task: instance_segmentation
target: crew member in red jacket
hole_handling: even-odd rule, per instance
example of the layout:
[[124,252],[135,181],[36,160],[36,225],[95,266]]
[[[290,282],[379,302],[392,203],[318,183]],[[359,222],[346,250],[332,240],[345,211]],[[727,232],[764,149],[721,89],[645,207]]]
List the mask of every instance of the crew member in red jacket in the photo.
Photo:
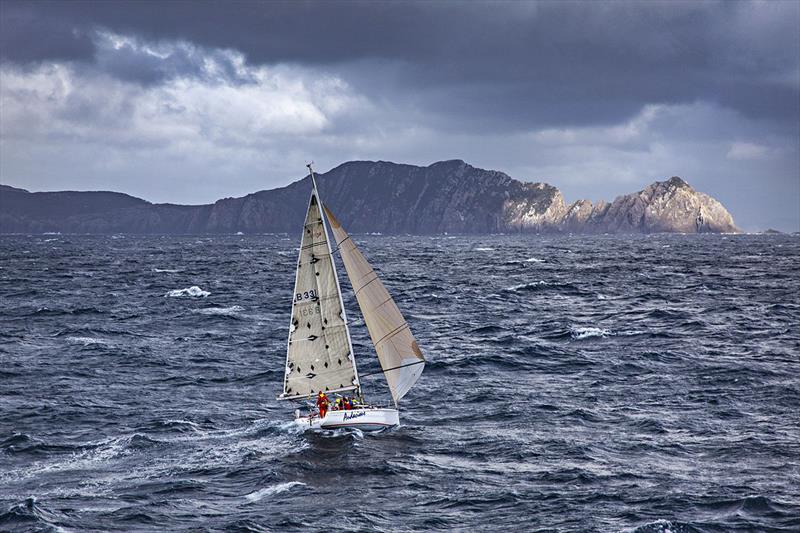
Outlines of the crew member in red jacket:
[[319,414],[320,418],[324,418],[327,412],[329,405],[329,401],[327,397],[324,392],[320,391],[317,400],[317,406],[319,410]]

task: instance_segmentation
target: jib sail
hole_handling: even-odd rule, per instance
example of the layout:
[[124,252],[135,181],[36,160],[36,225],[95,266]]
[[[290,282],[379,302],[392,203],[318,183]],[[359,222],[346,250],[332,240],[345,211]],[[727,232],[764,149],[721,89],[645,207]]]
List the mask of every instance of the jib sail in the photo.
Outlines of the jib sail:
[[335,240],[375,348],[395,404],[407,393],[422,373],[425,360],[416,341],[398,307],[363,255],[329,209],[324,207]]

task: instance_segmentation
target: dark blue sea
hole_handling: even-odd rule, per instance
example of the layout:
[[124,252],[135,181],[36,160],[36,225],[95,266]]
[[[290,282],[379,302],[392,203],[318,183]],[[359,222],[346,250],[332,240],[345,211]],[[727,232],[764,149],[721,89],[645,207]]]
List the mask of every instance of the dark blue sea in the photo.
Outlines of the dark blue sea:
[[[0,531],[381,531],[462,530],[675,532],[800,531],[800,236],[575,236],[409,237],[354,236],[403,310],[429,362],[419,382],[403,402],[400,428],[376,434],[355,432],[301,433],[291,423],[294,406],[274,400],[281,390],[299,231],[297,235],[158,237],[45,235],[0,237]],[[344,286],[360,373],[367,374],[379,368],[350,288]],[[380,374],[363,379],[368,401],[385,402],[390,396]]]

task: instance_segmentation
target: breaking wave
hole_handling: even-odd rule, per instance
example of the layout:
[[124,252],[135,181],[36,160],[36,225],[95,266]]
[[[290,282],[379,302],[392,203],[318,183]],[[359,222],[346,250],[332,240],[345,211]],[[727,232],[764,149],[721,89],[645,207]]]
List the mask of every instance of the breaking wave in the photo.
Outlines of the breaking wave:
[[75,344],[80,344],[84,346],[97,345],[104,345],[108,344],[104,340],[92,337],[78,336],[71,336],[66,338],[67,342]]
[[214,316],[218,316],[235,317],[245,308],[237,305],[227,307],[213,307],[198,309],[192,311],[199,314]]
[[206,297],[212,294],[208,291],[206,291],[197,286],[192,286],[188,288],[172,290],[165,294],[165,297]]
[[285,492],[296,486],[305,486],[305,483],[297,481],[291,481],[289,482],[281,483],[264,488],[246,495],[245,498],[251,502],[258,502],[266,497]]
[[539,280],[539,281],[521,284],[508,287],[504,290],[511,292],[517,292],[533,290],[549,284],[543,280]]
[[580,340],[588,338],[597,337],[603,338],[614,335],[613,331],[603,328],[590,326],[586,327],[574,326],[570,326],[570,334],[573,339]]

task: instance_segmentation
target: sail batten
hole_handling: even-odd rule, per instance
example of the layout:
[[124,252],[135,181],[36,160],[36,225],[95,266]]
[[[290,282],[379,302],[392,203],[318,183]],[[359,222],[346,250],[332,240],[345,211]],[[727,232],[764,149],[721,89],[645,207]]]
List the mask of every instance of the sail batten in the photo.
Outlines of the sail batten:
[[329,209],[324,207],[339,253],[351,282],[353,289],[392,395],[396,405],[418,379],[423,369],[425,360],[409,327],[396,304],[374,271],[350,237]]

